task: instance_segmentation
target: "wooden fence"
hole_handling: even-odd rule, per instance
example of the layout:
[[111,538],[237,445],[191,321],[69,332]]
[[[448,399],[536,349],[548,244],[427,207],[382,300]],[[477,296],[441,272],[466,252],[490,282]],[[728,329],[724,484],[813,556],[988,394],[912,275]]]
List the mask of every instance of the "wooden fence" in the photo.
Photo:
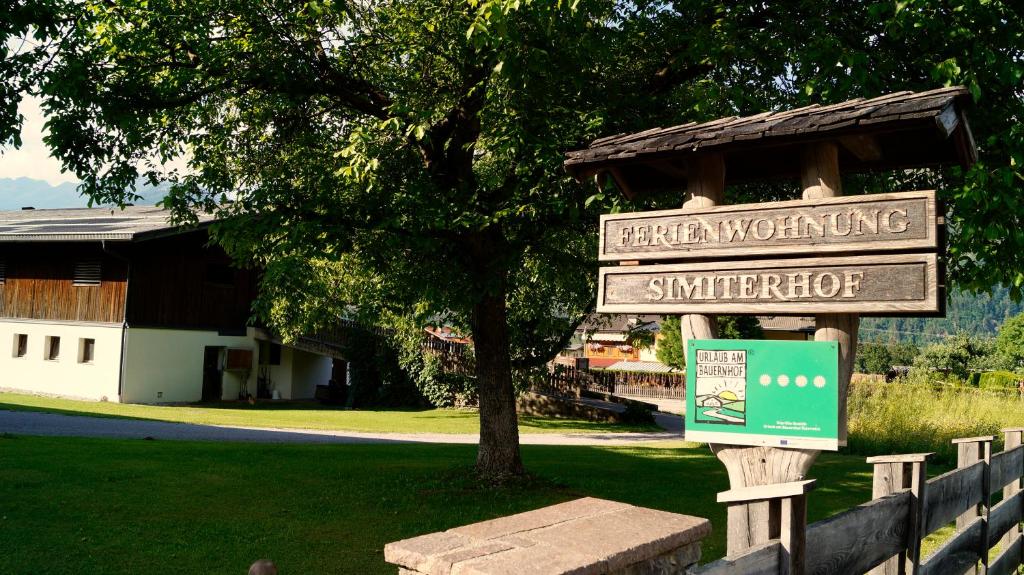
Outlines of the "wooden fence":
[[619,383],[615,383],[613,394],[621,396],[632,396],[636,397],[670,399],[685,400],[685,385],[681,383],[674,386],[653,385],[647,384]]
[[[889,574],[962,575],[966,573],[1015,574],[1024,562],[1024,546],[1021,525],[1024,508],[1024,448],[1021,444],[1024,428],[1005,429],[1005,451],[992,455],[992,436],[954,440],[958,447],[958,468],[927,481],[927,454],[886,456],[867,459],[874,465],[874,500],[806,527],[805,521],[806,491],[785,486],[805,486],[808,482],[742,489],[749,497],[718,498],[735,504],[768,501],[775,516],[769,527],[771,539],[734,555],[699,568],[700,575],[760,575],[795,574],[832,575]],[[957,531],[923,561],[920,556],[922,539],[955,521]],[[998,505],[992,506],[992,495],[1003,494]]]
[[441,363],[441,369],[445,372],[468,376],[475,376],[475,361],[472,349],[469,345],[460,343],[444,341],[431,337],[425,337],[421,344],[422,353],[431,354],[440,359]]
[[624,395],[632,395],[651,398],[666,398],[683,399],[685,395],[685,373],[647,373],[581,369],[569,366],[555,364],[548,374],[546,381],[533,385],[536,391],[555,395],[579,397],[581,390],[596,391]]

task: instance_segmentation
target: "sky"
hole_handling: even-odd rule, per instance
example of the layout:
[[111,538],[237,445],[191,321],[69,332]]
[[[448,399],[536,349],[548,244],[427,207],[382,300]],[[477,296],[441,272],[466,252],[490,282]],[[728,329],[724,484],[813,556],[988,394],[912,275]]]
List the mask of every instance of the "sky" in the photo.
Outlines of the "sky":
[[18,108],[25,119],[22,130],[23,146],[19,149],[4,147],[0,156],[0,178],[12,178],[25,177],[44,180],[53,185],[69,182],[78,183],[73,174],[62,171],[60,162],[51,157],[43,141],[45,117],[40,107],[40,101],[36,98],[27,95]]

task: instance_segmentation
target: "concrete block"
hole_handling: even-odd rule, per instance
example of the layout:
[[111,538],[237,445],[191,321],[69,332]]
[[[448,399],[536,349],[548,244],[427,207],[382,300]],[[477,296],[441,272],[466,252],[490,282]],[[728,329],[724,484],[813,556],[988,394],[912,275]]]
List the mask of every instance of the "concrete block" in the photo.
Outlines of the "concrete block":
[[446,531],[416,537],[386,544],[384,550],[384,557],[386,562],[399,565],[409,569],[425,572],[429,560],[437,555],[448,553],[472,544],[474,539]]
[[491,539],[533,530],[581,518],[594,516],[627,508],[628,504],[593,498],[583,498],[555,505],[536,510],[495,519],[452,529],[451,532],[477,539]]
[[683,572],[700,558],[700,540],[710,534],[710,522],[704,519],[593,498],[584,498],[553,506],[388,544],[385,548],[385,560],[400,566],[404,575],[662,575]]

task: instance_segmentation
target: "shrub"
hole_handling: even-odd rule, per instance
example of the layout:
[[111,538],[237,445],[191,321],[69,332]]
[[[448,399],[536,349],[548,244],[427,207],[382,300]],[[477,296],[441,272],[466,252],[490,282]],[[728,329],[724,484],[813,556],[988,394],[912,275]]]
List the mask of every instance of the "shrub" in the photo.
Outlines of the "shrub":
[[465,359],[466,370],[450,369],[446,367],[445,357],[442,352],[423,348],[423,331],[411,322],[396,330],[392,340],[398,354],[398,364],[429,404],[436,407],[468,407],[477,405],[477,388],[475,378],[466,373],[472,362],[471,355]]
[[646,424],[654,424],[655,420],[652,411],[639,402],[631,402],[626,403],[626,408],[622,415],[622,423],[637,425]]
[[1019,383],[1024,377],[1015,373],[1004,371],[994,371],[977,374],[978,386],[982,389],[1019,389]]

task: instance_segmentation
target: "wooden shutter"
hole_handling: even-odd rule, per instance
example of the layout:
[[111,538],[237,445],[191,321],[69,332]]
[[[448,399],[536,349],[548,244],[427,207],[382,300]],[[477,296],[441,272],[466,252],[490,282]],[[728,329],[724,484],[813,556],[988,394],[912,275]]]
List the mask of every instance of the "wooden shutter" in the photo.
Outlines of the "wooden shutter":
[[76,262],[74,269],[73,285],[78,286],[96,286],[100,285],[102,272],[102,266],[100,260],[83,260]]

